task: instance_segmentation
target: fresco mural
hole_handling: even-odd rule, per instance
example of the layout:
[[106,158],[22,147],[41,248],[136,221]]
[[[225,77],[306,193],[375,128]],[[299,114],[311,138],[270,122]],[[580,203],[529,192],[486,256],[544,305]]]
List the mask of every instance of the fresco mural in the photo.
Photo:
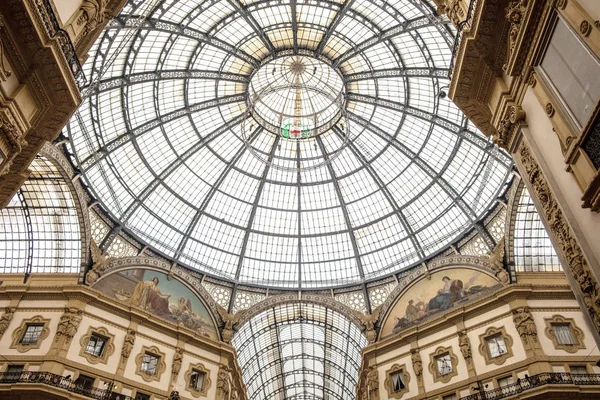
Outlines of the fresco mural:
[[393,307],[381,331],[381,337],[387,336],[424,321],[431,316],[472,300],[490,291],[503,286],[496,279],[484,273],[475,270],[464,268],[455,268],[431,273],[431,279],[422,279],[404,293]]
[[200,335],[218,341],[218,336],[208,311],[204,305],[193,292],[176,279],[168,280],[164,273],[140,268],[141,269],[130,269],[113,274],[99,281],[94,287],[109,296],[117,299],[126,304],[139,307],[155,315],[175,324],[184,326],[195,331]]

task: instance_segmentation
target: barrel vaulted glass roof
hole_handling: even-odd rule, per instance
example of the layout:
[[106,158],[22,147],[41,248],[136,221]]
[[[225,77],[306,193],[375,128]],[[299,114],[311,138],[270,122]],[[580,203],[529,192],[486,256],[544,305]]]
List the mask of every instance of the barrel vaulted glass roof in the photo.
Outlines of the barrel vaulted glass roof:
[[238,354],[238,359],[243,370],[243,378],[247,388],[249,399],[269,400],[274,399],[319,399],[346,400],[355,399],[355,389],[358,382],[358,370],[360,365],[361,349],[368,344],[359,328],[340,313],[316,304],[297,303],[277,306],[261,313],[242,326],[232,340]]
[[[175,262],[232,282],[282,288],[312,288],[358,284],[409,268],[448,246],[485,215],[507,180],[512,161],[479,133],[444,95],[454,35],[450,22],[436,16],[432,0],[278,0],[158,0],[130,2],[105,30],[93,48],[85,66],[90,86],[84,90],[84,102],[65,130],[72,144],[73,157],[92,193],[123,230]],[[288,88],[266,91],[255,104],[250,88],[261,88],[295,74]],[[276,131],[284,113],[287,123],[288,137]],[[314,127],[294,121],[299,114],[313,118]],[[275,120],[275,126],[260,119],[266,115]],[[311,131],[310,135],[292,136],[293,132]]]

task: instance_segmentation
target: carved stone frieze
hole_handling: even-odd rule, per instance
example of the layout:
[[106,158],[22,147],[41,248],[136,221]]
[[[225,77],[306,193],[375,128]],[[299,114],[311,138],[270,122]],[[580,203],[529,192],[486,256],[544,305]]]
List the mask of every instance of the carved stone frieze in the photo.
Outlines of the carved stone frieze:
[[5,27],[5,22],[0,16],[0,82],[6,81],[13,73],[8,69],[6,60],[6,52],[4,48],[2,36],[3,31]]
[[372,366],[368,369],[366,377],[367,395],[367,399],[372,400],[380,400],[379,391],[379,385],[378,372],[376,367]]
[[507,106],[503,116],[497,128],[497,134],[493,136],[494,142],[499,146],[505,149],[507,149],[518,129],[519,123],[525,119],[526,114],[520,106],[513,104]]
[[539,201],[541,208],[541,213],[547,221],[549,230],[555,237],[559,250],[566,260],[568,269],[577,283],[585,308],[597,331],[600,331],[600,287],[578,243],[543,174],[526,141],[521,141],[517,153],[520,157],[525,174],[524,179],[528,180],[535,196]]

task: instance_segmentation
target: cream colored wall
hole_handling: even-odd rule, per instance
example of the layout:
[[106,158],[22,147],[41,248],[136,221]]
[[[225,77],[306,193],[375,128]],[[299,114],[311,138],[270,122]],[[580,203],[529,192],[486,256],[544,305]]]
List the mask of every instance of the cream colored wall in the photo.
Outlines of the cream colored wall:
[[[196,399],[186,388],[185,375],[191,364],[202,364],[207,371],[210,384],[206,399],[216,399],[216,384],[220,364],[228,364],[219,344],[215,347],[203,338],[197,342],[186,337],[182,334],[169,334],[158,326],[145,326],[143,320],[138,322],[135,343],[124,369],[122,378],[118,375],[121,358],[121,352],[127,330],[131,323],[130,319],[118,315],[103,308],[81,302],[84,309],[84,313],[76,333],[66,349],[65,359],[74,365],[52,370],[64,376],[69,375],[76,377],[79,372],[97,377],[95,386],[103,390],[105,382],[125,382],[118,387],[118,392],[127,395],[133,394],[136,389],[146,392],[157,389],[167,391],[173,388],[179,390],[182,399]],[[58,324],[68,300],[24,299],[19,302],[13,318],[7,330],[0,340],[0,354],[14,360],[18,357],[43,356],[48,353],[54,341]],[[40,349],[33,349],[21,354],[15,349],[9,349],[12,339],[12,332],[21,325],[22,321],[37,315],[50,320],[48,337],[42,342]],[[91,364],[80,354],[82,347],[81,338],[88,333],[89,327],[104,328],[113,336],[114,353],[109,356],[106,364],[102,363]],[[134,358],[141,353],[143,346],[151,347],[156,346],[164,355],[165,369],[158,381],[148,382],[135,373],[137,366]],[[178,346],[184,349],[182,364],[179,374],[174,386],[170,385],[173,357]],[[38,370],[44,361],[43,357],[39,362],[26,364],[26,370]],[[3,298],[0,302],[0,307],[8,306],[11,302]],[[8,364],[0,363],[0,370],[4,370]],[[155,400],[162,398],[154,396]]]
[[[498,386],[497,378],[511,375],[516,379],[546,371],[564,372],[567,364],[587,364],[589,369],[600,356],[600,351],[596,348],[592,333],[585,320],[576,300],[550,296],[541,299],[539,295],[533,299],[524,298],[516,302],[512,307],[528,306],[535,322],[540,346],[537,350],[527,350],[514,323],[511,305],[505,300],[500,301],[488,311],[480,313],[469,311],[470,317],[453,314],[451,320],[460,321],[441,330],[434,329],[430,330],[426,324],[416,332],[411,329],[406,330],[404,338],[402,331],[397,337],[397,343],[390,337],[379,344],[369,365],[377,365],[379,378],[380,400],[390,399],[385,388],[386,373],[394,364],[405,365],[411,378],[408,387],[409,391],[403,395],[401,399],[409,399],[419,396],[419,386],[413,368],[410,351],[411,346],[418,347],[423,366],[423,384],[428,396],[446,395],[454,391],[461,396],[471,395],[470,387],[474,386],[478,379],[490,390]],[[553,343],[545,334],[546,324],[544,319],[558,314],[565,318],[572,318],[576,326],[583,331],[585,348],[572,353],[556,349]],[[479,349],[481,343],[480,336],[490,327],[503,328],[512,340],[512,355],[499,365],[493,363],[487,364]],[[439,347],[451,347],[454,354],[458,358],[457,373],[448,383],[434,382],[434,378],[429,370],[430,356]],[[466,328],[471,347],[473,375],[469,377],[469,368],[460,351],[457,332]],[[365,357],[369,357],[369,347],[365,351]],[[593,367],[594,371],[600,372],[600,368]]]
[[592,18],[595,21],[600,20],[600,1],[596,0],[575,0]]
[[84,0],[54,0],[54,5],[59,17],[62,24],[66,24],[74,14],[78,11],[80,7]]
[[[15,312],[7,330],[0,340],[0,350],[3,356],[18,355],[37,356],[47,354],[52,344],[59,320],[64,310],[49,310],[38,303],[37,309],[24,311],[18,310]],[[26,354],[20,352],[16,349],[10,349],[13,339],[12,335],[15,330],[20,327],[23,320],[32,318],[36,316],[41,316],[45,319],[51,320],[48,324],[49,334],[41,343],[40,347],[36,349],[31,349],[26,352]]]
[[529,86],[523,100],[522,106],[525,111],[528,126],[523,128],[523,134],[530,144],[540,165],[545,172],[546,177],[559,203],[573,230],[581,232],[579,238],[586,239],[580,242],[591,266],[596,272],[596,276],[600,276],[600,234],[600,213],[595,213],[587,209],[582,208],[581,191],[574,178],[571,174],[565,171],[566,165],[564,161],[564,157],[561,152],[559,140],[553,130],[552,125],[543,108],[536,97],[532,88]]
[[[513,322],[511,313],[500,319],[489,322],[482,326],[468,332],[467,336],[469,337],[472,346],[473,362],[477,373],[482,374],[490,372],[502,367],[517,363],[527,359],[526,352],[517,330]],[[484,357],[479,350],[481,342],[479,335],[484,334],[489,327],[500,328],[504,327],[508,336],[513,340],[512,351],[513,355],[505,360],[500,366],[493,363],[487,364]]]

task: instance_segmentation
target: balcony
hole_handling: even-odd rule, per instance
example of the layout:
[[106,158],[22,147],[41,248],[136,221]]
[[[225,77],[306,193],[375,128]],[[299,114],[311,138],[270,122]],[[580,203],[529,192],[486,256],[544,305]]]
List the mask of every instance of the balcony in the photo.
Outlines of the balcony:
[[86,388],[67,377],[47,372],[42,372],[24,371],[20,373],[0,373],[0,392],[3,385],[13,385],[18,390],[18,386],[24,384],[30,384],[45,385],[64,390],[68,392],[78,394],[88,398],[100,400],[134,400],[131,397],[112,392],[110,389]]
[[541,373],[541,374],[530,376],[524,379],[520,379],[515,383],[491,390],[485,391],[461,398],[460,400],[497,400],[507,398],[518,395],[524,392],[547,385],[569,385],[584,386],[595,385],[600,386],[600,374],[582,374],[560,373]]

